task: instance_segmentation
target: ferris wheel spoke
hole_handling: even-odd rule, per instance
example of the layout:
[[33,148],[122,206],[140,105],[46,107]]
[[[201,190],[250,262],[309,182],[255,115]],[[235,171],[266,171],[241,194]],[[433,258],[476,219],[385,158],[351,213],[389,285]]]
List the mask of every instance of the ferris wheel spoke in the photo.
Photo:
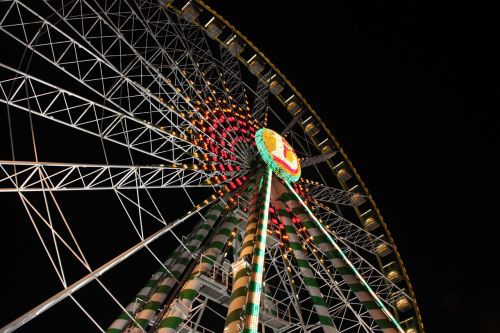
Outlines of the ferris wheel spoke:
[[[206,38],[202,31],[194,24],[186,20],[178,19],[170,15],[166,14],[156,20],[162,21],[162,19],[172,26],[172,28],[179,37],[179,43],[181,43],[186,51],[185,55],[189,60],[188,64],[184,66],[182,72],[187,74],[191,79],[189,80],[203,96],[199,96],[205,99],[202,104],[206,107],[208,107],[206,99],[213,101],[217,108],[228,111],[238,120],[237,114],[249,111],[245,106],[234,104],[234,99],[232,95],[228,93],[229,89],[224,79],[225,71],[224,64],[217,63],[207,44]],[[241,133],[234,133],[234,127],[241,129],[239,121],[227,132],[232,140],[231,145],[240,146],[247,153],[242,155],[248,155],[247,141],[242,143]],[[155,13],[155,9],[151,10],[151,2],[146,1],[142,1],[139,6],[141,8],[147,8],[151,12]],[[155,22],[151,18],[151,13],[144,15],[146,22]],[[223,126],[218,119],[220,117],[214,117],[219,126]],[[157,4],[153,4],[157,9],[161,9]],[[225,97],[225,101],[220,100],[221,97]],[[209,113],[214,114],[209,107]],[[234,81],[235,73],[231,76]],[[180,66],[183,62],[176,62]],[[164,48],[168,50],[171,48]]]
[[56,294],[0,329],[0,331],[7,333],[11,332],[24,325],[44,312],[76,292],[91,282],[97,279],[114,267],[164,235],[197,213],[201,210],[219,199],[218,197],[213,197],[205,201],[181,217],[169,223],[146,238],[94,270],[90,270],[88,274],[65,288]]
[[[65,287],[67,286],[64,267],[61,257],[62,250],[66,249],[72,258],[76,259],[82,266],[88,269],[90,266],[82,252],[79,245],[66,221],[64,216],[60,210],[55,215],[48,209],[47,200],[41,208],[38,200],[31,200],[25,194],[18,193],[24,208],[49,259],[62,285]],[[54,222],[61,219],[64,221],[65,227],[57,228],[54,226]],[[45,236],[41,230],[45,226],[50,232],[50,236]],[[68,231],[70,235],[67,240],[62,234],[66,234]],[[51,197],[48,199],[51,203],[55,202],[55,198]],[[53,249],[47,246],[52,243]]]
[[281,132],[280,134],[283,136],[287,136],[290,131],[297,123],[302,117],[302,111],[300,111],[300,112],[293,116],[292,120],[291,120]]
[[225,86],[227,95],[232,97],[233,100],[246,111],[249,111],[249,105],[245,87],[241,76],[240,63],[236,57],[241,51],[239,41],[234,37],[226,42],[224,46],[220,45],[221,61],[222,64],[221,69],[222,78]]
[[[111,130],[127,128],[116,126],[124,116],[124,121],[132,120],[137,127],[139,122],[147,129],[134,135],[143,134],[144,145],[146,145],[147,134],[154,129],[153,142],[163,148],[165,136],[167,141],[173,144],[177,141],[187,141],[189,136],[185,134],[186,128],[193,127],[190,123],[172,108],[165,107],[158,97],[154,95],[146,88],[133,81],[90,51],[86,47],[69,36],[56,26],[40,16],[25,4],[15,0],[10,8],[6,12],[0,25],[0,30],[24,45],[35,53],[51,63],[61,71],[69,75],[113,105],[120,112],[116,112],[117,116],[110,118],[116,122],[107,122]],[[122,80],[119,85],[125,93],[125,98],[121,91],[114,94],[125,101],[113,101],[113,93],[109,91],[109,85],[118,79]],[[24,34],[17,28],[26,24],[37,29],[34,36]],[[139,110],[141,118],[144,114],[152,115],[146,121],[133,115],[132,110]],[[37,81],[53,89],[56,88],[39,79],[30,76],[30,81]],[[155,120],[159,114],[162,120],[168,119],[167,124],[156,125],[159,121]],[[65,91],[65,95],[77,96],[71,92]],[[159,142],[154,140],[162,130]],[[191,151],[203,151],[193,146]],[[96,125],[95,122],[90,121],[90,125]],[[70,119],[80,120],[77,116]],[[125,109],[121,104],[129,106]],[[85,102],[93,103],[89,99]],[[168,135],[173,132],[174,136]],[[8,66],[1,66],[8,69]],[[119,114],[120,118],[116,119]],[[209,155],[213,154],[208,151]]]
[[[185,101],[185,97],[177,92],[157,68],[153,65],[136,50],[143,46],[131,44],[124,38],[125,32],[130,33],[130,27],[124,24],[122,34],[118,33],[107,13],[96,9],[87,1],[74,0],[61,6],[58,11],[53,5],[54,1],[44,1],[81,39],[87,42],[89,48],[98,55],[104,66],[116,72],[116,80],[109,85],[104,87],[103,95],[117,105],[126,105],[128,110],[143,117],[148,121],[159,126],[165,126],[164,121],[169,125],[182,124],[178,129],[182,132],[191,125],[181,114],[175,115],[179,111],[184,112],[192,110],[192,105]],[[162,55],[157,49],[155,53],[149,53],[150,59],[154,59]],[[137,31],[137,36],[142,37],[141,31]],[[168,107],[164,104],[168,101],[172,104]],[[93,22],[90,26],[85,23]],[[120,15],[127,15],[126,11]],[[139,91],[134,93],[134,89]]]
[[315,215],[326,227],[328,231],[332,236],[350,244],[354,248],[367,254],[378,255],[384,250],[384,255],[392,251],[392,245],[386,241],[384,238],[376,236],[360,226],[338,214],[338,213],[326,206],[322,205],[317,205],[315,211]]
[[352,206],[358,206],[365,202],[367,199],[366,195],[360,193],[354,189],[351,191],[347,191],[331,187],[306,179],[302,179],[301,185],[306,189],[306,195],[311,197],[315,200],[322,201],[329,203],[336,204]]
[[[0,64],[0,69],[8,77],[0,81],[0,101],[16,108],[104,139],[131,149],[154,157],[169,163],[195,163],[204,164],[201,160],[201,155],[210,152],[190,141],[188,137],[184,136],[177,132],[164,129],[96,103],[39,79],[5,65]],[[11,88],[12,94],[7,93]]]
[[78,307],[91,321],[100,331],[104,333],[105,332],[103,329],[97,322],[90,314],[85,308],[85,307],[81,305],[79,301],[72,295],[69,296],[69,297]]
[[[84,45],[67,34],[55,24],[42,17],[34,10],[18,0],[14,0],[10,9],[4,14],[0,29],[5,33],[19,42],[39,56],[51,63],[59,70],[69,75],[113,105],[124,113],[131,112],[139,108],[137,104],[148,106],[147,109],[156,108],[157,115],[167,114],[179,121],[172,110],[165,108],[159,109],[159,98],[148,92],[146,88],[136,83],[91,51]],[[118,103],[113,100],[113,93],[108,89],[117,79],[122,80],[119,85],[129,93],[126,97],[128,103]],[[20,33],[19,28],[25,25],[30,26],[33,31],[31,35]],[[121,104],[129,106],[125,109]],[[85,40],[85,36],[80,36]]]
[[[235,35],[224,44],[219,46],[221,57],[221,64],[216,77],[212,79],[221,81],[226,98],[230,100],[230,107],[233,115],[236,119],[235,123],[241,135],[237,137],[240,139],[237,143],[245,152],[247,158],[251,159],[251,147],[250,142],[254,142],[250,132],[244,133],[240,125],[242,114],[246,122],[252,122],[251,114],[245,87],[241,75],[240,64],[237,57],[244,47]],[[201,35],[207,45],[205,34],[202,33]],[[214,68],[219,68],[215,64]]]
[[[292,129],[295,124],[300,121],[305,113],[305,110],[295,102],[295,97],[291,96],[292,101],[283,101],[283,103],[287,105],[287,110],[290,115],[292,115],[292,120],[287,123],[277,111],[272,108],[268,108],[269,112],[273,115],[284,128],[281,132],[290,142],[296,151],[309,158],[316,156],[318,151],[316,148],[319,148],[321,154],[334,152],[332,148],[330,147],[328,139],[320,143],[315,142],[315,136],[319,131],[317,127],[311,127],[310,122],[316,126],[316,124],[312,119],[312,117],[308,117],[306,120],[301,122],[301,126],[296,130]],[[316,130],[312,132],[311,128]]]
[[324,162],[329,159],[335,155],[335,152],[329,152],[323,154],[312,156],[305,159],[301,162],[301,167],[302,169],[306,167],[316,165],[320,163]]
[[[169,92],[176,101],[171,101],[181,110],[186,109],[190,113],[199,113],[192,103],[193,98],[200,95],[200,87],[194,86],[194,81],[203,74],[199,71],[195,72],[195,76],[187,77],[188,70],[192,71],[192,65],[186,62],[190,54],[183,49],[174,49],[169,53],[169,48],[160,44],[159,37],[153,33],[147,24],[148,20],[142,19],[131,4],[125,0],[124,5],[117,1],[109,1],[104,3],[105,7],[97,3],[92,7],[88,1],[75,0],[83,5],[77,8],[88,11],[83,14],[79,12],[73,13],[66,13],[66,22],[76,28],[85,26],[78,23],[82,20],[88,20],[90,15],[101,22],[101,29],[106,29],[107,33],[103,38],[101,30],[78,32],[85,38],[89,38],[88,34],[93,33],[97,46],[102,45],[102,38],[112,39],[106,44],[118,42],[120,46],[120,50],[125,47],[129,52],[127,59],[122,56],[116,59],[116,54],[106,54],[111,48],[102,50],[102,46],[96,51],[109,61],[113,60],[113,56],[119,63],[115,66],[120,66],[121,73],[127,77],[138,77],[141,81],[141,85],[146,87],[147,91],[153,91],[159,94],[168,96]],[[155,86],[146,85],[143,81],[150,77]],[[205,100],[201,98],[207,110],[211,111]],[[172,56],[181,54],[181,58],[175,60]],[[118,81],[113,87],[120,87],[121,85]],[[163,73],[162,68],[168,68],[168,72]],[[114,15],[114,11],[119,11],[121,15]],[[184,107],[177,105],[184,102]],[[228,149],[221,145],[222,150]],[[130,61],[127,65],[126,59]]]
[[297,153],[300,153],[307,158],[309,158],[317,155],[317,144],[314,143],[311,138],[304,134],[301,130],[297,131],[291,130],[288,135],[287,138],[297,151]]
[[0,177],[0,192],[22,192],[55,191],[96,190],[120,190],[184,188],[194,187],[199,188],[205,187],[213,189],[214,185],[209,185],[205,182],[215,174],[200,172],[196,166],[179,165],[173,166],[162,165],[140,166],[93,164],[61,163],[54,162],[0,161],[0,169],[3,173]]
[[[140,196],[136,191],[131,195],[126,195],[128,194],[121,191],[117,190],[115,192],[117,196],[119,201],[123,208],[129,220],[137,234],[140,239],[144,239],[143,213],[149,216],[154,220],[166,226],[166,223],[161,215],[156,212],[152,212],[144,207],[141,203]],[[153,252],[153,256],[155,256]]]
[[[201,104],[208,109],[218,126],[226,129],[226,133],[231,140],[230,144],[235,147],[237,153],[243,161],[250,159],[246,142],[243,142],[242,135],[235,132],[235,126],[228,127],[221,123],[218,117],[207,104],[209,100],[214,103],[216,109],[220,110],[229,111],[233,115],[236,128],[241,129],[236,112],[242,113],[246,111],[239,105],[235,105],[233,99],[232,95],[228,93],[228,88],[224,79],[225,69],[215,59],[207,43],[204,33],[194,24],[186,20],[176,19],[175,15],[170,15],[166,14],[163,18],[169,24],[179,37],[179,42],[186,51],[186,57],[190,60],[182,69],[190,79],[189,82],[200,92],[198,97],[203,99]],[[150,9],[150,3],[147,1],[142,1],[139,7],[142,8],[146,7]],[[145,22],[154,22],[149,15],[145,15]],[[153,4],[156,8],[160,8],[157,4]],[[164,29],[160,27],[160,32]]]
[[265,123],[267,122],[267,115],[269,106],[268,105],[269,91],[268,86],[266,81],[270,78],[270,71],[263,75],[262,79],[258,80],[252,110],[252,114],[253,118],[257,120],[261,127],[265,127]]
[[[133,7],[127,2],[108,1],[104,3],[104,10],[98,2],[93,6],[87,1],[75,0],[75,5],[66,11],[53,9],[79,36],[88,42],[93,50],[102,57],[110,67],[119,69],[120,77],[109,89],[108,96],[115,96],[115,103],[129,105],[130,109],[137,110],[136,114],[143,116],[157,126],[161,126],[166,114],[174,112],[175,120],[167,119],[169,123],[184,135],[195,132],[204,137],[209,138],[207,134],[195,127],[188,118],[192,118],[191,114],[201,115],[193,103],[194,96],[200,96],[200,88],[195,89],[193,79],[188,78],[186,68],[193,67],[188,64],[183,65],[187,58],[186,51],[182,49],[175,49],[169,52],[169,48],[164,45],[160,44],[160,36],[153,33],[148,24],[149,20],[142,19]],[[152,97],[152,105],[147,105],[145,111],[140,111],[140,107],[146,99],[135,96],[130,96],[128,90],[123,89],[123,80],[129,81],[136,78],[140,83],[132,82]],[[85,23],[90,19],[99,22],[99,29],[92,27],[85,30]],[[212,142],[222,150],[228,150],[225,146],[216,141]],[[182,54],[180,59],[173,59],[172,55]],[[166,98],[170,104],[167,108],[164,104]],[[121,13],[117,16],[113,12],[117,10]],[[171,34],[167,33],[168,37],[172,38]],[[176,109],[182,112],[176,114]],[[207,110],[211,109],[205,105]]]
[[[226,84],[224,75],[225,71],[224,64],[218,65],[211,59],[214,59],[206,42],[205,35],[194,24],[181,20],[179,23],[188,27],[188,29],[181,29],[179,33],[184,33],[184,40],[190,51],[190,56],[195,66],[201,74],[201,78],[200,89],[212,96],[218,109],[228,112],[232,117],[226,117],[230,126],[222,124],[215,116],[218,125],[225,129],[231,139],[231,145],[233,145],[242,159],[247,161],[251,159],[251,155],[248,140],[251,140],[249,133],[243,133],[240,123],[242,118],[250,124],[251,120],[248,116],[247,110],[244,105],[236,104],[232,95],[228,93],[229,89]],[[253,126],[248,126],[246,130],[254,130]],[[208,89],[201,88],[202,87],[208,87]]]

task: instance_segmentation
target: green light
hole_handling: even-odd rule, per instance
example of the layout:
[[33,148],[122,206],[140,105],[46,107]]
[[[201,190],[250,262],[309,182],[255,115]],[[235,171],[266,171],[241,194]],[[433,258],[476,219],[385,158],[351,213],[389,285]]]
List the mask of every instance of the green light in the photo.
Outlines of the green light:
[[259,225],[256,235],[252,260],[252,274],[251,272],[247,296],[246,311],[244,329],[240,332],[247,333],[258,333],[258,327],[262,289],[263,273],[265,251],[269,213],[269,208],[271,197],[272,171],[271,167],[267,167],[265,171],[265,175],[261,178],[263,182],[264,198],[259,210],[260,217],[258,225]]

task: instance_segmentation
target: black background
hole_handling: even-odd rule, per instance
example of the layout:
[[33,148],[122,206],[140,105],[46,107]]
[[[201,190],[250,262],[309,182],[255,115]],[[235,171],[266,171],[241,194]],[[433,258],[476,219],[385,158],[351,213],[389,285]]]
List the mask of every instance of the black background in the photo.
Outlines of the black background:
[[210,5],[252,41],[291,81],[319,114],[340,142],[367,185],[391,230],[410,276],[427,332],[499,332],[500,323],[496,300],[500,295],[495,268],[499,261],[494,259],[498,251],[497,214],[495,192],[498,164],[494,160],[499,151],[499,130],[493,114],[496,109],[484,102],[493,88],[486,79],[491,73],[488,48],[492,40],[486,36],[491,29],[487,8],[456,3],[408,1],[375,1],[364,3],[348,1],[308,2],[272,1],[233,2],[207,1]]

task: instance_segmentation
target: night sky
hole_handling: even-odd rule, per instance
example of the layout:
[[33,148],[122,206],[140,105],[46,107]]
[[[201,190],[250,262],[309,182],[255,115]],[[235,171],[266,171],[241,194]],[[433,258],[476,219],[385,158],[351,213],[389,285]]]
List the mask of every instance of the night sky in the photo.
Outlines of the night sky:
[[344,1],[328,2],[328,9],[323,2],[307,2],[300,6],[295,3],[283,1],[252,1],[250,5],[232,2],[208,1],[210,5],[252,41],[291,81],[328,125],[353,162],[377,203],[393,235],[411,279],[428,332],[499,332],[500,321],[496,308],[500,294],[493,271],[499,261],[491,259],[493,253],[498,253],[498,234],[491,232],[497,220],[493,194],[499,164],[492,161],[499,150],[499,127],[493,120],[493,108],[481,106],[489,91],[481,87],[489,56],[482,40],[489,24],[485,9],[479,18],[475,8],[451,4],[402,1],[359,3]]

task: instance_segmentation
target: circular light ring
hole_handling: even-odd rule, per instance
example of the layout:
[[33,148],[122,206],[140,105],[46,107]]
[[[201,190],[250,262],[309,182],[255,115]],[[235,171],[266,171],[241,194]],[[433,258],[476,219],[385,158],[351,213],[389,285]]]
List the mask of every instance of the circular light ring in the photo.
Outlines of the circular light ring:
[[266,128],[261,128],[256,132],[255,137],[256,145],[260,155],[264,161],[273,171],[280,178],[288,182],[296,182],[300,177],[301,172],[299,159],[290,144],[280,135],[274,131]]

